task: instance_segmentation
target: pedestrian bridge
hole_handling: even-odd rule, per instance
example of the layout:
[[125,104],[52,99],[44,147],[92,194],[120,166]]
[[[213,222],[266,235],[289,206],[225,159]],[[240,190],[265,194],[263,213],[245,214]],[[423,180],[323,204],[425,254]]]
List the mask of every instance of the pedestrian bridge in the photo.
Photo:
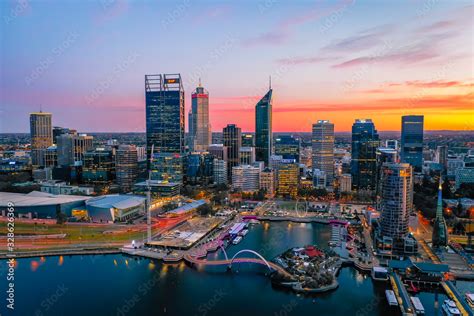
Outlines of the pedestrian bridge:
[[[257,252],[253,250],[249,249],[244,249],[237,252],[230,260],[223,246],[219,247],[223,250],[225,256],[225,260],[209,260],[197,257],[190,254],[185,255],[184,259],[189,262],[197,265],[212,266],[227,266],[231,269],[233,263],[251,263],[256,264],[265,265],[268,269],[271,272],[275,271],[282,275],[286,277],[292,278],[292,275],[280,266],[272,262],[267,261],[264,257]],[[240,255],[245,253],[252,254],[257,257],[239,257]]]

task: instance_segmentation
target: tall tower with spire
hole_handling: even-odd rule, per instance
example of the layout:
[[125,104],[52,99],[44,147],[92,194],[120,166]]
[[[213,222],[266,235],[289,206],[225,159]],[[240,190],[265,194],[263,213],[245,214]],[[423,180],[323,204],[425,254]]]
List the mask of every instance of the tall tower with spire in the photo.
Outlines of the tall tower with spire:
[[436,216],[433,229],[432,236],[432,243],[434,248],[444,247],[448,245],[448,236],[446,223],[443,216],[442,193],[442,178],[440,175],[440,181],[439,185],[438,196]]
[[193,151],[206,151],[212,140],[210,120],[209,119],[209,92],[202,87],[201,80],[199,77],[199,84],[195,91],[192,94],[192,105],[189,114],[189,121],[190,149]]
[[255,120],[256,158],[257,161],[264,161],[266,166],[268,166],[270,157],[272,153],[273,142],[272,127],[272,99],[271,76],[269,79],[269,90],[256,105],[255,110],[256,115],[255,116],[256,122]]

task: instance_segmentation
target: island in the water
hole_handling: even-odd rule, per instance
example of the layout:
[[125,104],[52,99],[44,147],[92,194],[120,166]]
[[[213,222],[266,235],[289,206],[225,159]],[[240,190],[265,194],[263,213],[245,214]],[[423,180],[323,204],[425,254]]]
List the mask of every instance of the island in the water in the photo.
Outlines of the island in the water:
[[289,249],[272,260],[281,267],[289,274],[274,273],[271,277],[274,285],[290,288],[297,292],[318,293],[329,291],[337,288],[338,284],[336,276],[343,262],[338,255],[331,250],[323,250],[314,245],[310,245],[303,247],[297,247]]

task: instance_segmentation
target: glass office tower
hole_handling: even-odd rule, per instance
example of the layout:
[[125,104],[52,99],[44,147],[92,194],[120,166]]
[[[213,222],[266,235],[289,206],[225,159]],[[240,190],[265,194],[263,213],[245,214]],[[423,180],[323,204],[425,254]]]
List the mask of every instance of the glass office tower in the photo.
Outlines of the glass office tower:
[[352,153],[351,167],[352,183],[355,190],[363,189],[374,190],[376,185],[377,170],[376,165],[376,151],[379,146],[379,136],[374,124],[371,119],[357,119],[352,127],[352,144],[351,155]]
[[411,115],[402,117],[401,150],[401,162],[408,163],[413,166],[414,170],[418,172],[421,171],[423,163],[423,134],[424,116],[420,115]]
[[162,74],[157,75],[145,75],[146,107],[146,124],[147,158],[149,160],[152,145],[154,145],[154,153],[176,153],[181,154],[184,150],[184,91],[180,74]]
[[[146,107],[146,133],[147,151],[148,167],[157,167],[156,161],[162,161],[165,163],[171,163],[168,156],[177,157],[181,161],[181,156],[184,152],[185,133],[184,104],[184,90],[180,74],[162,74],[157,75],[145,75]],[[172,159],[173,166],[161,166],[156,170],[152,170],[154,176],[159,179],[165,178],[180,179],[182,174],[182,160],[178,165],[180,166],[177,171],[176,159]],[[154,164],[150,166],[150,155],[153,146],[154,148],[154,154],[158,154]],[[162,170],[173,170],[177,173],[177,177],[170,177],[167,171]],[[160,170],[166,173],[161,176]]]
[[269,90],[265,95],[256,105],[255,110],[256,114],[255,133],[256,155],[256,161],[264,161],[266,166],[268,166],[269,158],[272,153],[272,142],[273,144],[272,135],[272,91],[271,86]]
[[229,183],[232,179],[232,167],[240,165],[240,150],[242,143],[241,132],[241,128],[239,128],[234,124],[228,124],[223,130],[223,144],[227,149],[227,173]]

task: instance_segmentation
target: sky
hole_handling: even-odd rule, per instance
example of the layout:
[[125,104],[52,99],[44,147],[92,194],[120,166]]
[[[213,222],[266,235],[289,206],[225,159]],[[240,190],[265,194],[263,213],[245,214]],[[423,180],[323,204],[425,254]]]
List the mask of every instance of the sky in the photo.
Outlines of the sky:
[[181,73],[186,94],[186,119],[191,103],[191,94],[201,77],[202,85],[210,92],[210,118],[213,131],[221,131],[226,124],[237,124],[244,131],[254,131],[254,106],[268,89],[270,75],[273,89],[273,131],[278,132],[311,132],[311,124],[321,119],[330,119],[335,125],[336,131],[349,131],[356,118],[372,118],[379,131],[400,130],[402,115],[424,114],[426,130],[474,130],[474,33],[474,8],[472,1],[412,0],[401,1],[349,0],[320,1],[284,0],[194,1],[188,0],[150,1],[101,0],[96,1],[55,1],[1,0],[0,5],[0,132],[29,132],[29,113],[41,110],[53,113],[53,125],[74,128],[81,132],[144,132],[145,125],[144,74]]

